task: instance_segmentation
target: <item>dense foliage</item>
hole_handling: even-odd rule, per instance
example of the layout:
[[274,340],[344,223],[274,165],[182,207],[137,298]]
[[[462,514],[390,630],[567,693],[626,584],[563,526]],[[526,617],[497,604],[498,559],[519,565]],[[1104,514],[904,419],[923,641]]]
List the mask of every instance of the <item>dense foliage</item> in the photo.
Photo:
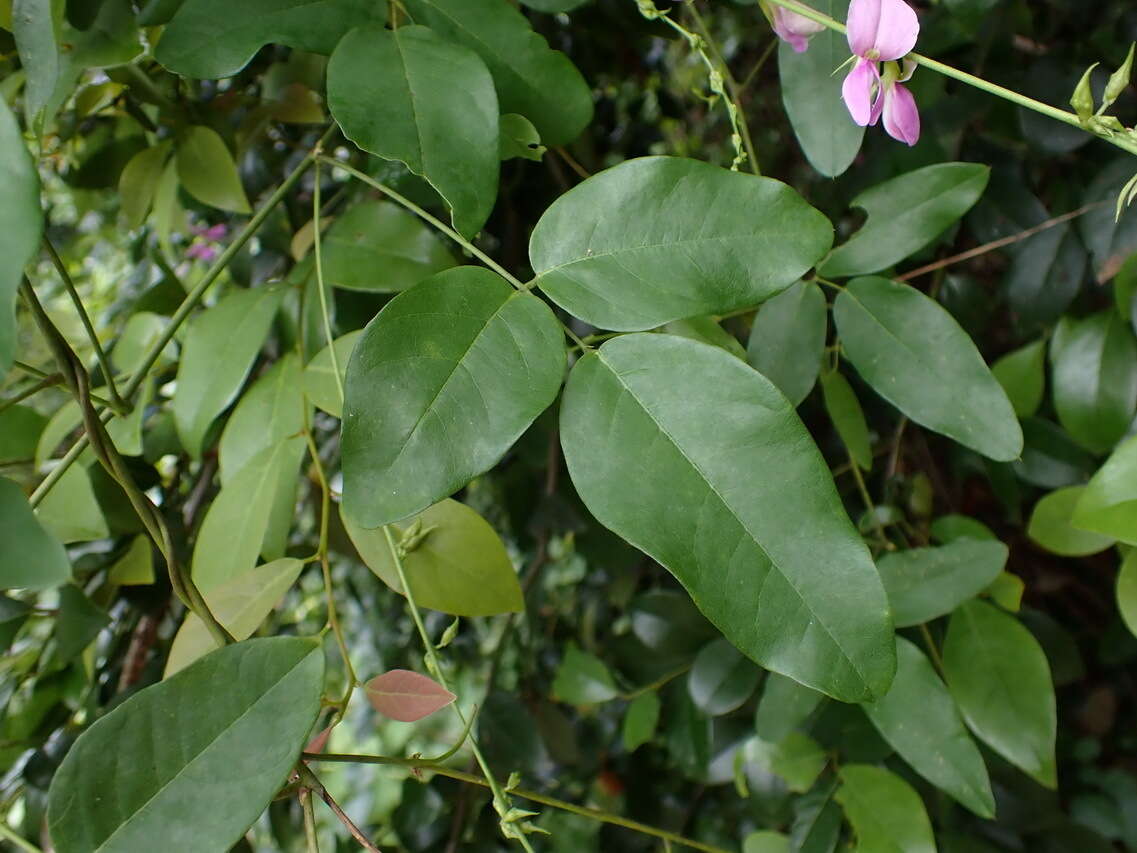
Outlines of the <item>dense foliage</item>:
[[59,851],[644,850],[955,853],[1137,849],[1137,215],[1137,111],[1130,82],[1137,8],[1102,0],[573,0],[0,0],[0,838],[13,849]]

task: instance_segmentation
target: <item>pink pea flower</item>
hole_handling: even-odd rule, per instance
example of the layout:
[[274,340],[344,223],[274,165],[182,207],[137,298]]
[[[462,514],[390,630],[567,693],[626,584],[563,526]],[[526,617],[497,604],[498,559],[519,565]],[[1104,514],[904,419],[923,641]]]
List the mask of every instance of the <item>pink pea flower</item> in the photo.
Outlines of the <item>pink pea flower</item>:
[[[909,67],[903,75],[894,62],[909,53],[915,45],[919,31],[919,20],[912,8],[903,0],[851,0],[847,22],[847,32],[850,48],[857,58],[842,87],[842,96],[854,121],[861,126],[875,125],[883,114],[886,132],[898,140],[914,146],[920,134],[919,114],[912,94],[901,84],[912,75]],[[880,62],[886,63],[883,78],[880,69]]]
[[186,257],[191,259],[200,260],[208,263],[214,260],[218,253],[216,248],[212,245],[196,241],[188,247],[185,253]]
[[790,44],[793,50],[798,53],[802,53],[807,50],[810,38],[815,34],[825,29],[823,25],[802,15],[779,6],[775,6],[772,12],[768,12],[774,32],[780,38]]

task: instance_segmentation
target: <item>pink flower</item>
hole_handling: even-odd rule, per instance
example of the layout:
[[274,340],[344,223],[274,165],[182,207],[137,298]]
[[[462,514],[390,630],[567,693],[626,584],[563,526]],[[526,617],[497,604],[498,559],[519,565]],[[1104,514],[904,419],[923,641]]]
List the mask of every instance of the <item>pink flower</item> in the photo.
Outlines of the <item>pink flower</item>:
[[771,22],[775,33],[778,37],[790,44],[794,51],[798,53],[805,52],[808,47],[809,39],[815,34],[825,29],[823,25],[795,12],[790,11],[777,5],[773,9]]
[[217,250],[214,246],[196,241],[188,247],[185,253],[187,258],[204,261],[208,263],[214,260],[218,254]]
[[[875,125],[883,113],[885,130],[894,138],[913,146],[920,135],[920,120],[914,97],[901,83],[910,78],[913,66],[902,75],[895,62],[909,53],[915,45],[920,30],[917,15],[904,0],[851,0],[847,22],[847,34],[850,48],[858,59],[843,83],[842,96],[854,121],[861,126]],[[882,78],[880,62],[886,63]]]

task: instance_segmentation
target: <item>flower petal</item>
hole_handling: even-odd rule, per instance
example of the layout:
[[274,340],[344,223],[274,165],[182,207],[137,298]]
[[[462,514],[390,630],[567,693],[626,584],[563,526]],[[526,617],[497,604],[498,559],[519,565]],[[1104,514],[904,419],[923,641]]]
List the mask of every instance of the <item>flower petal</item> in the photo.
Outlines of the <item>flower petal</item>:
[[899,84],[894,84],[885,91],[883,99],[883,123],[886,130],[893,138],[912,146],[918,141],[921,129],[919,112],[914,98],[907,88]]
[[814,34],[824,29],[823,25],[801,15],[777,6],[773,12],[773,18],[772,25],[775,32],[781,39],[789,43],[795,52],[802,53],[808,48],[809,38]]
[[845,79],[842,86],[842,97],[855,123],[862,126],[868,125],[874,121],[873,87],[879,79],[876,63],[860,58]]
[[848,41],[851,51],[858,56],[865,57],[875,46],[880,21],[882,0],[852,0],[849,6],[846,24]]
[[881,60],[887,61],[899,59],[912,51],[916,43],[919,32],[919,20],[914,10],[903,0],[880,0],[880,14],[878,30],[876,34],[875,46]]

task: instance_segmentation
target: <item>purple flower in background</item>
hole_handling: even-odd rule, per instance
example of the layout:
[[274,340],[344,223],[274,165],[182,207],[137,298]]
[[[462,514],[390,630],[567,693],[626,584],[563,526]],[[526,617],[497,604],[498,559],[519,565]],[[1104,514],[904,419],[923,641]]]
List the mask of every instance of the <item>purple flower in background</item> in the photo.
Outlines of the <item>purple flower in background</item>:
[[214,260],[219,253],[219,243],[228,235],[228,227],[224,224],[218,224],[211,226],[190,226],[190,232],[195,235],[195,239],[185,252],[185,256],[190,259],[201,260],[208,263]]
[[[850,48],[857,58],[842,87],[842,96],[854,121],[861,126],[875,125],[883,113],[885,130],[897,140],[913,146],[919,137],[920,129],[919,114],[912,94],[901,84],[912,75],[910,66],[903,75],[895,62],[909,53],[915,45],[919,31],[919,20],[912,8],[903,0],[851,0],[847,22],[847,34]],[[886,63],[882,78],[880,62]]]
[[780,38],[790,44],[793,50],[798,53],[804,52],[808,49],[809,40],[813,35],[825,29],[823,25],[804,16],[776,5],[771,12],[768,12],[774,32]]

